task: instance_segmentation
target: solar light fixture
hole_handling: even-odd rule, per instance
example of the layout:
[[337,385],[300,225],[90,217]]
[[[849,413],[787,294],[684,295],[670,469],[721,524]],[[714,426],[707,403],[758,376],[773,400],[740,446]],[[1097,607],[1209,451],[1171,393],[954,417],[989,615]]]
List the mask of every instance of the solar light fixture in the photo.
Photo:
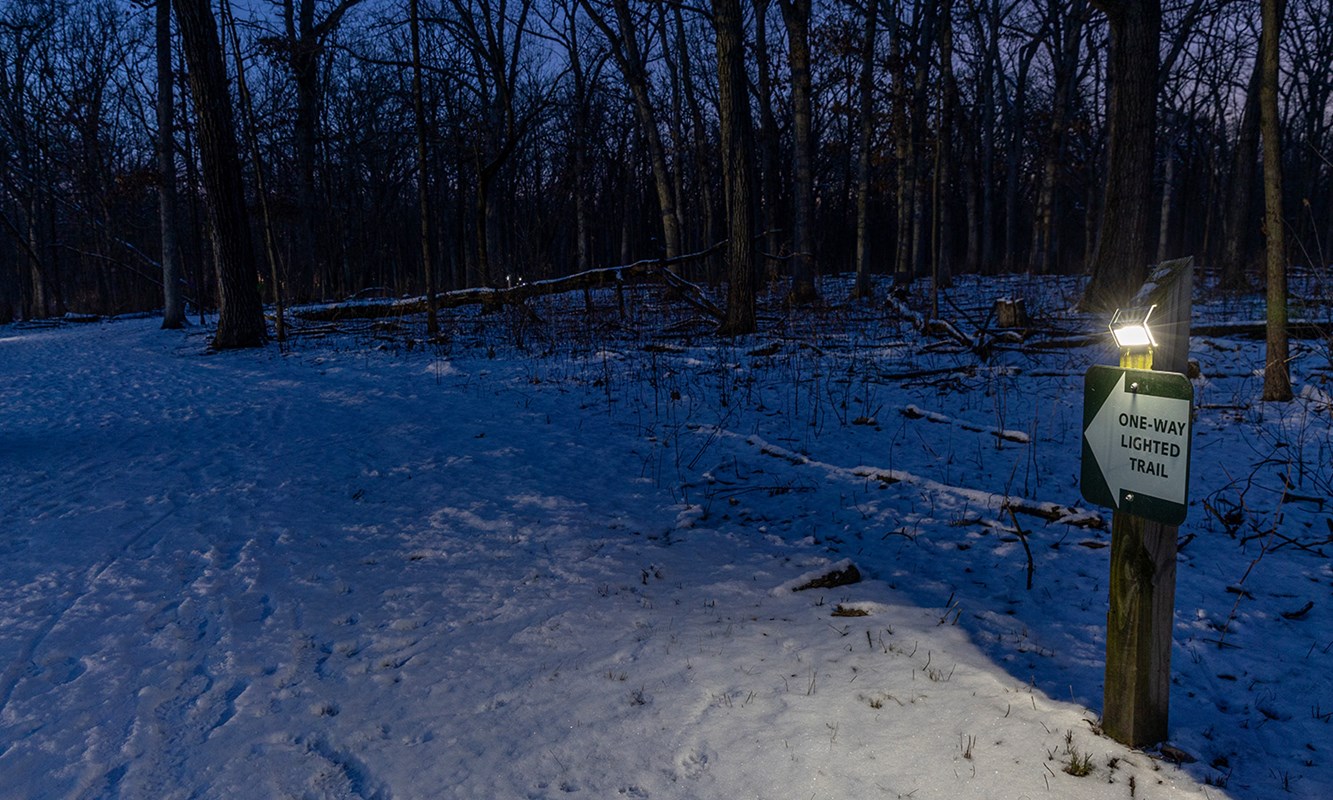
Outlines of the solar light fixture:
[[1145,308],[1117,309],[1109,325],[1110,330],[1118,346],[1124,349],[1133,350],[1149,349],[1158,346],[1149,324],[1149,319],[1156,306],[1155,304]]

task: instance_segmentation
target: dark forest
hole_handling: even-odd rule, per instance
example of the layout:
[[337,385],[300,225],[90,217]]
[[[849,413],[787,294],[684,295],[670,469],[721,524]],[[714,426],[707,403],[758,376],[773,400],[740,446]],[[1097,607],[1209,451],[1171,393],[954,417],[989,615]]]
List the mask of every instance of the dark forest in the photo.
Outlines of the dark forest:
[[[715,0],[708,6],[636,0],[220,0],[177,0],[171,9],[115,0],[8,0],[0,11],[0,322],[81,313],[112,314],[166,308],[169,316],[217,309],[232,259],[242,294],[285,303],[509,285],[646,259],[668,259],[690,281],[780,291],[794,303],[815,300],[821,274],[892,274],[898,284],[961,273],[1090,274],[1089,303],[1106,306],[1141,281],[1149,263],[1190,254],[1238,288],[1263,281],[1265,150],[1260,147],[1260,4],[1238,0],[743,0]],[[1290,0],[1281,8],[1276,97],[1286,261],[1323,266],[1332,237],[1333,11],[1324,0]]]

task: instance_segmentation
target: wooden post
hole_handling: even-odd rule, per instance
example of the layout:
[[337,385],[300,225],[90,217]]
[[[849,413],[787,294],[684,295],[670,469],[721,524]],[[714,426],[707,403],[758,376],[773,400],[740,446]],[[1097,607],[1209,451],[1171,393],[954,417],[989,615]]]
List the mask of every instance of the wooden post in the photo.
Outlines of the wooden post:
[[[1103,720],[1103,732],[1124,744],[1139,747],[1161,742],[1168,737],[1170,679],[1178,526],[1163,524],[1122,512],[1113,514]],[[1133,301],[1133,305],[1158,305],[1151,324],[1160,344],[1155,352],[1123,353],[1120,364],[1121,368],[1148,369],[1185,373],[1188,363],[1193,268],[1193,257],[1165,262],[1157,267]]]

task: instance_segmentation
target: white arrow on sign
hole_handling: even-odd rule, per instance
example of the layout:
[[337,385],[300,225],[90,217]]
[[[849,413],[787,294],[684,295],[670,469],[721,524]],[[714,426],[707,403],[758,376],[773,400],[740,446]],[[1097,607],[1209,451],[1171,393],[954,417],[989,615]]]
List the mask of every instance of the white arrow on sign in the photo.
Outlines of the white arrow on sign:
[[1126,374],[1122,371],[1118,382],[1083,434],[1119,509],[1122,492],[1140,493],[1178,504],[1185,503],[1188,486],[1189,426],[1191,405],[1188,399],[1162,397],[1125,391]]

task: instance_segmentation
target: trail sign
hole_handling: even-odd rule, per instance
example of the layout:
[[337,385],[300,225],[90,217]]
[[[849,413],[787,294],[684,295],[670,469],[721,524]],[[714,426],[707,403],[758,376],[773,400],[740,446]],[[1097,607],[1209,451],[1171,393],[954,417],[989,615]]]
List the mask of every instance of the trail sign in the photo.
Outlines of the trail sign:
[[1081,489],[1083,497],[1090,502],[1166,524],[1179,525],[1187,515],[1191,420],[1192,387],[1186,376],[1176,373],[1097,366],[1091,368],[1085,377]]

